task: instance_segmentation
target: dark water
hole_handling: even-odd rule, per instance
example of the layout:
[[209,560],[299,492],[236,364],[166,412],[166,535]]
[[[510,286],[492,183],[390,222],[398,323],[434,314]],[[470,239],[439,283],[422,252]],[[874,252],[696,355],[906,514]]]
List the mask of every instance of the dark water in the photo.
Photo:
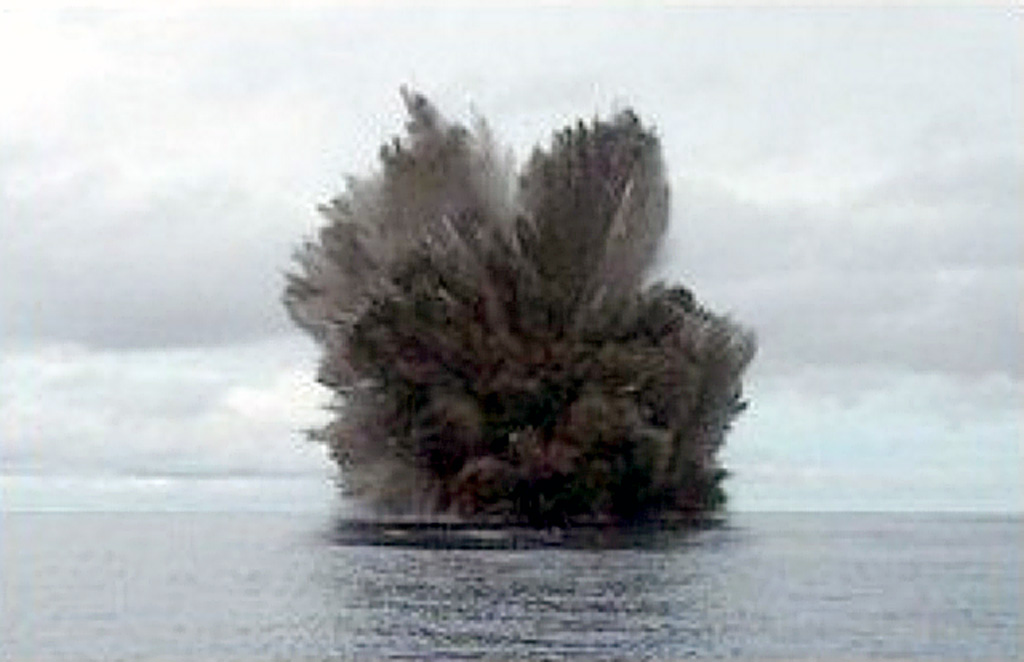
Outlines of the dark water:
[[780,659],[1020,659],[1022,518],[1001,516],[909,515],[733,515],[725,527],[685,535],[667,534],[640,547],[612,549],[459,550],[346,545],[331,538],[331,520],[319,514],[9,514],[0,515],[3,581],[0,656],[5,660],[124,660],[547,659],[666,659],[693,658]]

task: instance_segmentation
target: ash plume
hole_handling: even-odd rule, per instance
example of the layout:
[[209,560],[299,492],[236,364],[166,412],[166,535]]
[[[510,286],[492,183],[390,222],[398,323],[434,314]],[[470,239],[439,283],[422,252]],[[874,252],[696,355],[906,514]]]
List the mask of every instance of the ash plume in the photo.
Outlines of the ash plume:
[[401,90],[409,116],[406,136],[380,148],[381,170],[366,178],[349,178],[345,192],[320,208],[327,224],[296,252],[297,271],[289,274],[283,300],[292,318],[323,347],[318,379],[336,394],[334,420],[316,433],[340,468],[346,491],[387,512],[459,515],[463,517],[539,525],[594,521],[624,522],[695,515],[722,507],[724,470],[716,458],[732,419],[744,409],[740,377],[756,351],[753,333],[700,305],[692,293],[680,285],[647,284],[649,269],[668,223],[669,197],[658,138],[630,111],[561,129],[546,148],[537,148],[518,175],[481,120],[470,128],[446,121],[422,95]]

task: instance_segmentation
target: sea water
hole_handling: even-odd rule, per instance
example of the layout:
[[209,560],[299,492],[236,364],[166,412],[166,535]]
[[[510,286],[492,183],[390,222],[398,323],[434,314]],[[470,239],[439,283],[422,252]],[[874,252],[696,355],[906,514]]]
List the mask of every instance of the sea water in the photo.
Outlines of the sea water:
[[322,513],[5,513],[0,515],[2,563],[0,660],[346,660],[411,659],[652,660],[690,658],[733,659],[1021,659],[1021,516],[1014,515],[864,514],[731,514],[722,526],[624,544],[578,548],[477,549],[361,544],[333,536],[338,523]]

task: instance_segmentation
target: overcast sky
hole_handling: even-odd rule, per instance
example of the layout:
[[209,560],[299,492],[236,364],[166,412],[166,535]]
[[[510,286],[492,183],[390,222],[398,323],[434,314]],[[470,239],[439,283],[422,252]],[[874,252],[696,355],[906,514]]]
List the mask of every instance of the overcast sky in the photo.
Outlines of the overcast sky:
[[324,395],[312,381],[318,349],[291,327],[278,302],[291,250],[320,224],[314,206],[342,189],[344,175],[373,168],[378,145],[400,130],[404,120],[398,87],[409,83],[458,121],[481,114],[519,157],[566,122],[632,106],[662,137],[673,193],[672,224],[660,259],[659,276],[688,284],[706,303],[757,329],[761,348],[747,382],[751,406],[726,444],[735,509],[925,509],[1020,510],[1024,386],[1021,355],[1024,193],[1024,50],[1019,9],[655,9],[470,11],[353,8],[289,10],[273,6],[180,12],[0,11],[0,480],[3,508],[331,507],[333,467],[300,432],[321,420]]

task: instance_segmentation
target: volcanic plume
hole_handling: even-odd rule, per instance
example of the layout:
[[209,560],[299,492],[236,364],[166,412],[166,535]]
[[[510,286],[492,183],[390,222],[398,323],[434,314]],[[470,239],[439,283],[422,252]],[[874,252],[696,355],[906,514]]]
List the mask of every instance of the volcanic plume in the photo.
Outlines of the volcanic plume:
[[549,146],[537,148],[518,175],[482,120],[468,128],[445,120],[424,96],[402,90],[409,117],[406,136],[380,148],[381,171],[348,181],[345,192],[319,208],[327,221],[316,238],[299,248],[283,297],[290,315],[323,347],[318,380],[336,394],[333,421],[314,433],[339,465],[345,490],[386,512],[457,515],[481,520],[545,526],[595,521],[620,523],[698,515],[722,507],[724,470],[716,457],[732,420],[744,407],[740,377],[755,353],[754,335],[728,318],[707,310],[684,286],[650,282],[649,271],[669,220],[669,195],[658,137],[629,109],[604,120],[581,122],[555,133]]

